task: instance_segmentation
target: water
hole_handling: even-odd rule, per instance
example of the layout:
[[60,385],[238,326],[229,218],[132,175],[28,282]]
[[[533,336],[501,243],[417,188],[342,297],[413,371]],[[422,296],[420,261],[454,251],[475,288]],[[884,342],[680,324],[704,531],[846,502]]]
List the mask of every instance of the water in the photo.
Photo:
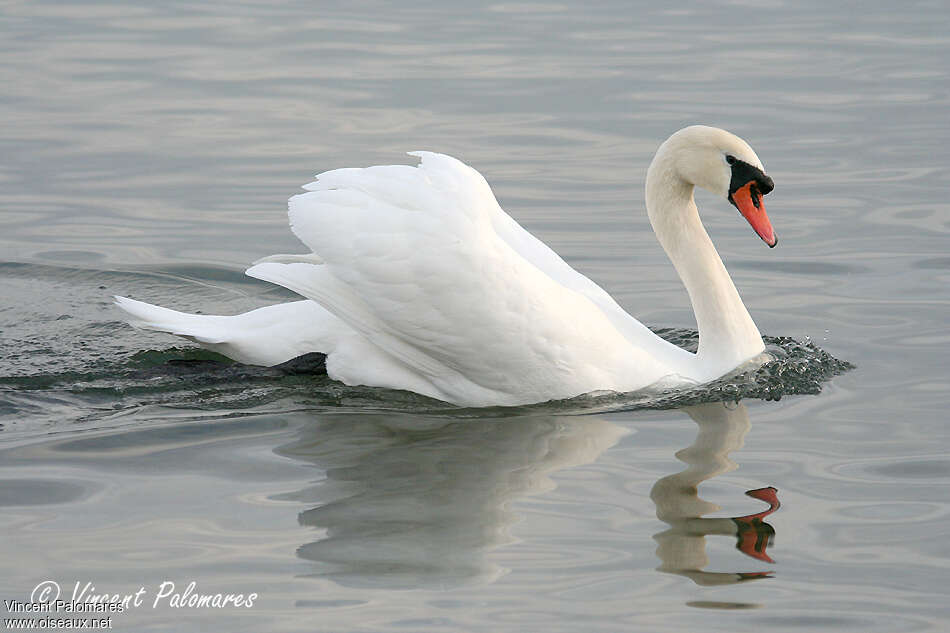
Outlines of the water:
[[[348,8],[300,4],[45,2],[6,3],[0,23],[0,341],[0,562],[0,598],[24,600],[41,581],[93,583],[96,593],[130,594],[144,587],[143,606],[113,616],[115,630],[344,631],[698,630],[941,631],[950,621],[944,593],[950,569],[946,350],[950,271],[948,11],[943,3],[835,5],[815,2],[534,4],[382,3]],[[767,250],[723,200],[700,196],[704,220],[762,333],[809,342],[856,367],[808,391],[784,374],[759,388],[753,376],[686,399],[603,401],[503,410],[457,410],[409,394],[345,388],[319,376],[218,364],[166,337],[125,328],[108,297],[119,293],[185,310],[233,313],[293,297],[241,273],[257,257],[300,249],[285,223],[284,200],[316,172],[339,166],[409,161],[402,152],[423,148],[455,154],[483,172],[506,209],[645,322],[682,339],[694,325],[685,294],[651,233],[642,206],[642,179],[654,149],[673,130],[693,122],[720,125],[751,141],[777,185],[766,201],[781,244]],[[151,604],[165,580],[180,592],[259,594],[252,608],[194,609]],[[770,485],[782,507],[767,513]],[[819,380],[807,366],[801,384]]]

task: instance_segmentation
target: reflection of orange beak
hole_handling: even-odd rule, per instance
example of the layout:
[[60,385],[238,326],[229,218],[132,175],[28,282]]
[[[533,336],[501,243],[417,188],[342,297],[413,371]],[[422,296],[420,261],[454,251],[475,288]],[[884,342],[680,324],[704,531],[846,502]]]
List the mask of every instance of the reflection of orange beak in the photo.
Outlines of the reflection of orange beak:
[[774,528],[760,519],[734,518],[733,520],[737,525],[737,541],[736,548],[748,556],[769,563],[775,562],[767,553],[768,546],[772,544],[772,539],[774,535]]
[[737,524],[737,549],[749,556],[770,563],[775,562],[766,552],[767,548],[771,543],[775,528],[761,520],[775,512],[781,505],[777,496],[777,490],[773,487],[767,487],[748,491],[747,495],[765,502],[769,504],[769,508],[761,512],[731,519]]
[[763,203],[761,194],[755,187],[755,181],[750,181],[730,195],[729,199],[737,208],[764,242],[771,248],[777,244],[777,239]]

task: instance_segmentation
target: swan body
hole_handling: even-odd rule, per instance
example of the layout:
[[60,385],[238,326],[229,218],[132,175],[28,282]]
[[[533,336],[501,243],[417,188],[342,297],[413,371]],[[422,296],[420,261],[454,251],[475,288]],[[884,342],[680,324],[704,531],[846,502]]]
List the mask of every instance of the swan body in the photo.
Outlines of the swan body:
[[327,171],[289,200],[290,228],[312,253],[270,256],[254,264],[246,274],[292,289],[307,300],[265,307],[232,317],[187,314],[122,297],[115,298],[134,326],[177,334],[246,364],[274,365],[309,352],[325,353],[328,376],[348,384],[403,389],[464,406],[518,405],[571,397],[594,391],[630,392],[659,383],[667,385],[704,383],[725,374],[765,351],[762,339],[700,221],[692,193],[695,184],[729,197],[766,241],[774,246],[774,234],[755,214],[772,185],[753,150],[740,138],[717,128],[694,126],[678,131],[660,147],[647,174],[646,199],[650,222],[688,290],[701,333],[696,355],[663,340],[622,309],[602,288],[574,269],[502,210],[483,176],[449,155],[414,151],[422,162],[416,167],[397,165]]

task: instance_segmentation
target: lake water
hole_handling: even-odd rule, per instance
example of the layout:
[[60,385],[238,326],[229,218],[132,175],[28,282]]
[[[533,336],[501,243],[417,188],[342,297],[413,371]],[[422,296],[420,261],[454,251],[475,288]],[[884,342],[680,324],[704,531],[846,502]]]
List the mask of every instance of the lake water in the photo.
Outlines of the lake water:
[[[392,3],[54,2],[6,2],[0,20],[0,523],[0,598],[25,601],[42,581],[56,581],[67,598],[78,583],[96,594],[142,594],[142,604],[112,618],[118,631],[847,631],[943,631],[950,627],[950,434],[947,429],[950,284],[950,10],[944,2],[850,3],[760,1],[693,3]],[[767,204],[781,244],[768,250],[725,201],[699,196],[705,222],[762,333],[811,341],[857,368],[824,383],[822,393],[659,410],[628,407],[598,412],[548,406],[486,411],[454,409],[400,393],[343,387],[324,378],[209,363],[178,339],[125,327],[109,296],[121,294],[176,308],[228,314],[293,298],[288,292],[242,276],[245,265],[262,256],[301,249],[286,226],[285,199],[318,172],[335,167],[411,161],[404,151],[429,148],[458,156],[485,174],[504,208],[647,324],[660,327],[694,327],[687,297],[649,228],[641,200],[645,170],[660,141],[692,122],[724,126],[751,142],[777,185]],[[258,594],[251,608],[175,608],[168,596],[151,605],[167,580],[178,594]]]

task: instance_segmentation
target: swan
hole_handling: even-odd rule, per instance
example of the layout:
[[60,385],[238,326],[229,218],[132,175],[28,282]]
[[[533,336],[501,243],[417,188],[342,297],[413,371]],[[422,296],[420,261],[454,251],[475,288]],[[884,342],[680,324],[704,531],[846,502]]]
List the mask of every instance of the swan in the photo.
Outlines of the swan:
[[252,265],[245,274],[289,288],[307,299],[260,308],[234,317],[188,314],[119,296],[114,298],[132,326],[176,334],[243,363],[273,366],[309,352],[325,353],[327,375],[346,384],[406,390],[462,406],[513,406],[569,398],[596,391],[630,392],[653,386],[695,385],[711,381],[764,356],[764,343],[702,223],[692,194],[696,185],[724,197],[738,209],[769,248],[778,243],[761,198],[774,188],[758,157],[746,142],[723,129],[692,125],[673,133],[658,149],[646,174],[646,208],[653,230],[686,287],[699,329],[699,350],[693,354],[662,339],[621,308],[607,292],[573,268],[502,210],[482,174],[453,157],[430,152],[410,152],[421,160],[418,166],[397,165],[337,169],[323,173],[289,200],[290,226],[311,253],[265,257]]

